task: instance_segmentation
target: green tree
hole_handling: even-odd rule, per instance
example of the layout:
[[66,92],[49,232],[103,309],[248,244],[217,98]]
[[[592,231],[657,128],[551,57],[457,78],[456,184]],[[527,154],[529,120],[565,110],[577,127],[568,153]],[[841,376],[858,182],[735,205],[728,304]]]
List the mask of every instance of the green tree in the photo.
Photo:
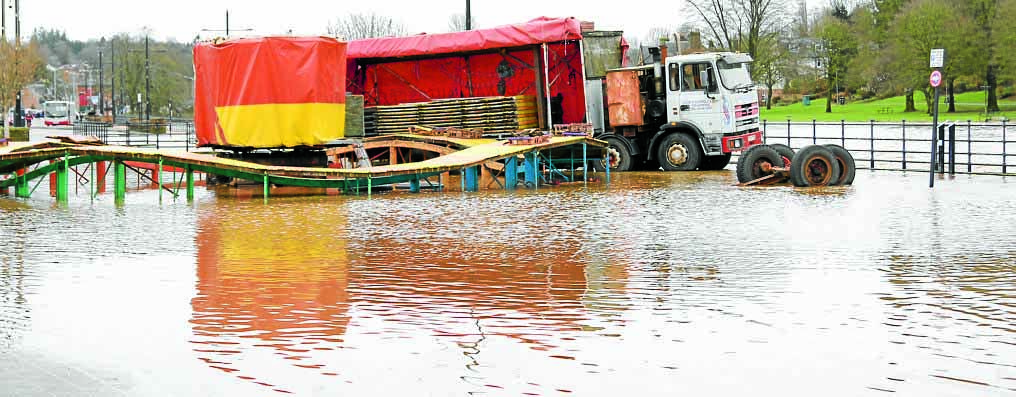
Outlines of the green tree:
[[39,66],[42,62],[35,42],[20,45],[10,42],[5,38],[0,41],[0,106],[3,125],[3,137],[8,135],[6,110],[13,105],[18,92],[31,82]]
[[1016,7],[1016,0],[1003,0],[999,3],[998,14],[994,22],[995,39],[1000,43],[1010,43],[1006,50],[998,52],[998,64],[1003,66],[999,69],[1003,76],[1011,80],[1016,80],[1016,48],[1013,48],[1013,43],[1016,43]]
[[894,78],[901,86],[911,89],[907,94],[907,107],[904,111],[916,111],[913,102],[913,90],[919,91],[923,93],[930,112],[933,99],[928,78],[930,73],[929,58],[932,49],[941,48],[946,50],[947,57],[945,75],[952,77],[969,67],[969,48],[964,48],[966,39],[972,32],[973,25],[964,17],[950,0],[915,0],[904,7],[896,18],[890,33],[893,38],[890,45],[885,49],[894,57],[891,66]]
[[[998,111],[997,90],[997,80],[996,71],[998,67],[998,60],[996,56],[1006,52],[1012,52],[1012,42],[1000,41],[994,31],[998,20],[999,0],[967,0],[962,3],[965,14],[970,16],[980,29],[970,33],[968,45],[977,45],[981,55],[978,59],[982,60],[980,69],[985,71],[985,82],[988,87],[987,111]],[[1001,52],[997,51],[1000,43],[1009,46]],[[1010,24],[1014,21],[1010,20],[1004,22]]]
[[857,52],[857,45],[856,38],[852,33],[848,22],[844,20],[844,16],[837,13],[834,8],[833,13],[823,18],[818,27],[818,35],[821,45],[818,53],[827,85],[827,92],[826,113],[831,113],[831,107],[834,89],[840,86],[840,82],[848,75],[848,66]]

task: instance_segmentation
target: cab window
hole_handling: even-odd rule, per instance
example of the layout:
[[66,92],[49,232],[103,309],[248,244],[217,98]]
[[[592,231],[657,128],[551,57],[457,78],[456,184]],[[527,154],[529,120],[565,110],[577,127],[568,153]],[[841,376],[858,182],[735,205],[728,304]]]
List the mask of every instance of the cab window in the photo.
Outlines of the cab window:
[[681,75],[679,65],[675,63],[668,64],[669,87],[671,91],[676,91],[680,90],[680,77]]
[[690,63],[682,65],[681,82],[682,91],[703,91],[707,89],[708,82],[701,81],[701,72],[707,70],[711,64],[708,63]]

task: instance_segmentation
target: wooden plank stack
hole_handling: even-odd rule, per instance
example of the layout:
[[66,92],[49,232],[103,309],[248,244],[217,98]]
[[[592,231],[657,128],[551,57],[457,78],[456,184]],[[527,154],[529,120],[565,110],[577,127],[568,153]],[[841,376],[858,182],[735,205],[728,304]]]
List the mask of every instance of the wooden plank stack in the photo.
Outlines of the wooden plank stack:
[[427,102],[375,107],[372,112],[365,112],[365,124],[372,125],[378,134],[405,133],[413,126],[444,127],[451,127],[472,130],[481,130],[486,134],[502,134],[537,126],[537,110],[534,96],[516,96],[514,97],[487,97],[444,99]]

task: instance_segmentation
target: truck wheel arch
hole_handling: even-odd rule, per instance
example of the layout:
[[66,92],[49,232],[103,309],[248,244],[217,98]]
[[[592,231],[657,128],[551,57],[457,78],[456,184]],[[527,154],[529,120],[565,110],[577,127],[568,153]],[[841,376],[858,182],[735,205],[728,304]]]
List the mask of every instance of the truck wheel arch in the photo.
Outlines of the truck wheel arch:
[[663,137],[672,133],[685,133],[690,135],[699,142],[700,148],[704,151],[706,147],[703,138],[703,133],[695,126],[691,124],[682,122],[671,124],[664,124],[659,131],[651,138],[650,143],[647,149],[648,160],[655,160],[655,153],[658,145],[662,140]]
[[632,156],[637,156],[642,154],[638,146],[628,138],[621,135],[615,134],[604,134],[596,137],[596,139],[600,140],[604,140],[612,138],[616,139],[626,145],[628,149]]

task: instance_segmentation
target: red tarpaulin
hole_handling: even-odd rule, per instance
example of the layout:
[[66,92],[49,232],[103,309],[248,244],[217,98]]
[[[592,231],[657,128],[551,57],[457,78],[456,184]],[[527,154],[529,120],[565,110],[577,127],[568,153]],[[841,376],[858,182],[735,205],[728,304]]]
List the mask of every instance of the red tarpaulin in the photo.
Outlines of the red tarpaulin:
[[440,34],[428,34],[404,37],[363,39],[349,42],[348,58],[387,58],[443,54],[525,46],[530,45],[581,39],[581,30],[579,21],[573,18],[553,18],[541,17],[525,23],[492,28]]
[[[536,96],[545,89],[542,84],[550,84],[550,97],[558,97],[551,109],[560,108],[559,122],[572,123],[584,121],[585,103],[579,42],[581,35],[579,22],[573,18],[561,19],[539,18],[527,23],[473,31],[394,38],[356,40],[349,43],[347,75],[348,91],[364,96],[366,106],[391,105],[448,98],[523,95]],[[547,76],[540,63],[544,57],[541,44],[547,44]],[[405,60],[398,57],[414,57]],[[546,98],[541,105],[546,106]]]
[[328,37],[268,37],[230,40],[219,43],[200,43],[194,47],[194,62],[196,78],[195,120],[196,134],[200,146],[275,148],[318,145],[344,136],[346,44]]

